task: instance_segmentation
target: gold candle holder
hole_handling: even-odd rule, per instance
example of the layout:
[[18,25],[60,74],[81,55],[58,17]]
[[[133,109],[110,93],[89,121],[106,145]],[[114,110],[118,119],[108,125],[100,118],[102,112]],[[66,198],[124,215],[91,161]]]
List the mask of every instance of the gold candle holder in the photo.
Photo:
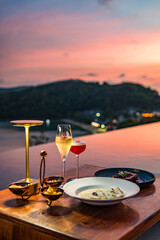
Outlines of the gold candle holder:
[[25,137],[26,153],[26,178],[17,182],[19,182],[23,181],[27,183],[30,183],[30,187],[26,193],[25,196],[32,194],[37,189],[39,185],[38,180],[34,179],[31,179],[29,176],[29,128],[32,126],[39,126],[43,124],[43,121],[35,120],[14,120],[16,121],[11,121],[11,123],[13,126],[24,127],[25,129]]

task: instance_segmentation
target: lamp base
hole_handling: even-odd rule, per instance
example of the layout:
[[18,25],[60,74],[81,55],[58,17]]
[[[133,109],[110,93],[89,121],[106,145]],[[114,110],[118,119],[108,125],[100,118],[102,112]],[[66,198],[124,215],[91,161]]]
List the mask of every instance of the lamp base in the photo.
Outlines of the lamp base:
[[[28,189],[23,196],[26,196],[35,195],[39,193],[38,187],[39,189],[39,180],[35,179],[30,179],[31,181],[29,184],[29,188]],[[29,182],[25,180],[27,179],[22,179],[20,180],[19,180],[15,183],[23,182],[27,182],[27,183]]]

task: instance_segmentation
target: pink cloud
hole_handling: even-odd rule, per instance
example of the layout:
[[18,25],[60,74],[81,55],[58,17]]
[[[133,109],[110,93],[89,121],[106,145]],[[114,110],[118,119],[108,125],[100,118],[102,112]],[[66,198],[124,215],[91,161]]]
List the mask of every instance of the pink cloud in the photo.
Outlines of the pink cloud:
[[[159,69],[160,61],[160,57],[158,53],[160,49],[159,43],[160,35],[159,31],[153,30],[146,30],[141,32],[134,29],[129,29],[129,25],[127,21],[131,22],[135,19],[131,18],[101,20],[97,21],[97,17],[99,13],[93,15],[79,14],[66,15],[52,10],[25,15],[13,16],[0,23],[0,34],[3,38],[1,53],[2,56],[0,66],[3,79],[13,84],[32,83],[42,83],[50,81],[69,78],[71,77],[76,78],[81,75],[85,75],[85,79],[89,81],[95,79],[100,81],[110,79],[118,83],[121,79],[117,77],[123,72],[127,75],[126,80],[137,81],[147,84],[153,84],[159,81],[160,77]],[[86,76],[87,73],[94,73],[96,72],[98,76]],[[146,79],[142,79],[143,74],[150,77]]]

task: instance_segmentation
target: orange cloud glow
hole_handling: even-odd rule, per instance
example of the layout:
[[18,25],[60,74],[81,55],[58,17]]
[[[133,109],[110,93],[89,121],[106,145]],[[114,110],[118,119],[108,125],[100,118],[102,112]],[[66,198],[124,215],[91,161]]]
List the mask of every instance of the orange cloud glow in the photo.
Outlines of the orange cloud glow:
[[[157,88],[159,88],[160,76],[159,69],[160,63],[159,46],[160,33],[157,27],[151,28],[139,24],[146,15],[130,14],[121,16],[120,13],[113,17],[109,14],[109,10],[104,8],[96,12],[86,11],[67,13],[67,11],[61,11],[61,8],[53,8],[34,12],[32,11],[26,14],[22,13],[8,16],[0,22],[0,36],[3,40],[1,45],[0,56],[2,56],[0,63],[0,78],[5,80],[0,83],[4,86],[28,85],[33,84],[40,84],[56,80],[71,78],[83,78],[88,81],[96,80],[99,81],[109,81],[112,83],[118,83],[122,81],[128,81],[137,82]],[[153,15],[152,11],[148,10],[147,14]],[[118,77],[123,73],[123,77]]]

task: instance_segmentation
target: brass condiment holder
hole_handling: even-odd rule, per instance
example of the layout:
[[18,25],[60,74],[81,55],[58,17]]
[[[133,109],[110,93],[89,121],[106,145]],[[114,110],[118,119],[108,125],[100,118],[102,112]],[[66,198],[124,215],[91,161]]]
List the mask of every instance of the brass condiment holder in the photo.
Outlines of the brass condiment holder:
[[[63,190],[60,186],[64,180],[65,179],[61,176],[51,176],[45,177],[45,157],[47,156],[47,152],[44,150],[42,150],[40,154],[42,158],[41,160],[40,167],[40,188],[39,188],[41,193],[44,198],[46,198],[48,206],[51,206],[52,202],[56,200],[63,195]],[[50,187],[56,189],[56,193],[58,190],[59,194],[54,195],[46,194],[47,189],[50,188]]]

